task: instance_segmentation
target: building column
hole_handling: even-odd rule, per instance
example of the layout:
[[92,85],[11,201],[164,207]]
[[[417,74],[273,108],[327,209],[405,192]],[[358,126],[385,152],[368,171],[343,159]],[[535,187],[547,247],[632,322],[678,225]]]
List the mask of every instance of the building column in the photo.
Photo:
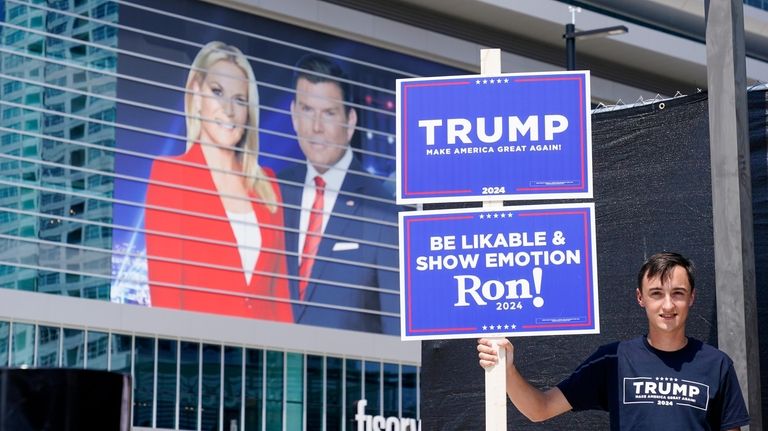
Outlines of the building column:
[[750,430],[762,430],[759,358],[757,324],[753,223],[748,122],[743,4],[741,0],[706,0],[706,41],[712,188],[715,272],[717,305],[718,343],[720,348],[732,358],[751,417]]

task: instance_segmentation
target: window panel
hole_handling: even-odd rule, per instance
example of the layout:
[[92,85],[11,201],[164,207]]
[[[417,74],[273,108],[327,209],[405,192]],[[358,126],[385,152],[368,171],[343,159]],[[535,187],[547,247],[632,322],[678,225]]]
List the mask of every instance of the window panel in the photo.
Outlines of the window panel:
[[245,373],[245,417],[244,430],[261,430],[263,417],[262,413],[263,405],[264,379],[264,352],[260,349],[246,349],[245,356],[246,356]]
[[200,360],[200,343],[195,343],[182,341],[180,344],[180,367],[179,390],[179,429],[184,430],[196,430],[198,421],[198,411]]
[[381,380],[380,372],[381,370],[381,364],[378,362],[365,361],[365,398],[367,401],[367,406],[366,408],[367,414],[377,415],[381,414],[380,402]]
[[219,429],[221,394],[221,346],[217,345],[203,344],[203,368],[202,385],[201,408],[202,419],[201,428],[204,431],[211,431]]
[[146,337],[135,337],[134,356],[134,377],[133,381],[134,387],[134,408],[133,412],[134,420],[134,426],[152,427],[152,419],[154,383],[155,339]]
[[88,331],[87,336],[87,369],[106,370],[108,365],[108,342],[109,336],[107,333],[94,331]]
[[110,370],[118,372],[127,373],[131,373],[132,349],[132,338],[130,335],[116,334],[112,334],[111,337],[112,342],[111,345]]
[[403,365],[402,368],[402,417],[415,418],[417,419],[417,408],[418,402],[417,387],[418,367]]
[[242,429],[241,419],[243,376],[243,349],[239,347],[224,346],[224,379],[223,420],[224,430],[234,429],[238,430]]
[[349,427],[354,426],[355,422],[354,418],[356,411],[358,401],[363,398],[362,393],[362,361],[353,359],[346,359],[345,362],[346,374],[345,378],[346,392],[346,421],[348,429],[356,429]]
[[157,389],[156,412],[156,427],[161,428],[176,428],[177,361],[178,343],[176,340],[158,339],[157,346]]
[[39,368],[54,368],[59,367],[60,347],[60,336],[61,328],[57,327],[43,326],[38,326],[38,342],[36,366]]
[[307,355],[307,401],[306,411],[307,429],[322,429],[323,419],[323,390],[324,362],[322,356],[311,355]]
[[11,366],[18,367],[26,366],[31,368],[34,364],[34,359],[35,325],[31,324],[13,323],[12,328],[12,357]]
[[399,366],[396,364],[385,363],[383,369],[383,397],[384,417],[395,416],[399,416],[400,395],[398,390],[399,382]]
[[0,321],[0,367],[8,366],[10,342],[10,322]]
[[333,357],[326,357],[326,422],[328,430],[341,430],[343,419],[342,414],[343,392],[343,363],[342,359]]
[[286,431],[303,431],[303,417],[304,373],[303,364],[304,355],[297,353],[286,353]]
[[63,348],[62,366],[68,368],[83,368],[85,364],[85,334],[83,330],[68,328],[64,328],[63,333]]
[[283,352],[271,351],[267,351],[266,356],[266,381],[267,385],[266,398],[266,430],[281,430],[282,426],[283,384],[284,355]]

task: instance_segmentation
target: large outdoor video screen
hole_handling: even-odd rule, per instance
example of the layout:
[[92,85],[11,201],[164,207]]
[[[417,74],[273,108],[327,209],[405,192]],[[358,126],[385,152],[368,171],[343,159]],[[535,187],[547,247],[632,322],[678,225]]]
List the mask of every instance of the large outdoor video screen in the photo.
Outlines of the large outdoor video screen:
[[159,2],[143,0],[120,6],[117,123],[124,125],[116,134],[114,225],[131,227],[114,231],[112,301],[386,334],[398,334],[397,212],[402,209],[394,205],[395,129],[395,79],[407,77],[453,75],[467,72],[331,35],[198,1]]

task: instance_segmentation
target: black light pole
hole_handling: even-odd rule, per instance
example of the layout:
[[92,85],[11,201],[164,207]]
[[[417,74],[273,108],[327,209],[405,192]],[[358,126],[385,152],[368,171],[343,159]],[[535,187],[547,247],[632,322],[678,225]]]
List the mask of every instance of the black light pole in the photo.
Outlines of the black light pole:
[[591,30],[579,31],[575,31],[575,23],[570,23],[565,25],[565,33],[563,37],[566,41],[566,66],[567,70],[575,70],[576,66],[575,56],[576,58],[575,42],[577,38],[583,38],[602,37],[623,34],[628,32],[628,28],[623,25],[613,26]]
[[565,27],[565,33],[563,36],[566,41],[566,66],[567,70],[575,70],[576,64],[575,57],[576,53],[575,48],[575,24],[571,23],[567,23]]

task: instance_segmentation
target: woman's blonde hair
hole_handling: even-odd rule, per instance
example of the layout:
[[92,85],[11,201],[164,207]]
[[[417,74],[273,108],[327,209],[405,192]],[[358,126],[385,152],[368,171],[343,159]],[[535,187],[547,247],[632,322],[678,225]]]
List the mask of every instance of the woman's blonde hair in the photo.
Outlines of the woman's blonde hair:
[[196,56],[191,66],[186,84],[185,107],[187,134],[187,151],[198,141],[201,130],[201,120],[199,112],[195,112],[193,84],[197,84],[201,87],[210,67],[220,61],[229,61],[242,69],[248,80],[248,120],[241,140],[238,144],[236,156],[240,162],[245,176],[247,188],[259,196],[273,214],[277,209],[276,195],[271,183],[258,163],[259,145],[258,133],[259,123],[259,102],[257,85],[254,73],[248,61],[239,49],[219,41],[212,41],[203,46]]

